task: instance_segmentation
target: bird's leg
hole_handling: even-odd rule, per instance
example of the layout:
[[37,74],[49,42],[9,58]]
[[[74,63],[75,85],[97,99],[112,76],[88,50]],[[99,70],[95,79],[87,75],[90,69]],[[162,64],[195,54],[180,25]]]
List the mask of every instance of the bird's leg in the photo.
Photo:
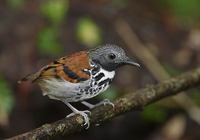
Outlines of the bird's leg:
[[86,106],[91,109],[95,107],[96,106],[85,101],[80,102]]
[[107,105],[111,105],[114,109],[114,105],[109,99],[105,99],[103,100],[94,106]]
[[104,100],[94,105],[89,103],[85,101],[80,102],[86,106],[91,109],[97,106],[104,105],[112,105],[110,106],[114,107],[114,104],[108,99],[104,99]]
[[90,125],[88,114],[89,114],[90,116],[91,112],[87,110],[83,111],[80,111],[78,110],[69,103],[65,101],[62,101],[74,112],[70,114],[65,117],[70,117],[76,114],[77,114],[81,115],[84,119],[85,123],[83,124],[87,126],[86,129],[88,129]]

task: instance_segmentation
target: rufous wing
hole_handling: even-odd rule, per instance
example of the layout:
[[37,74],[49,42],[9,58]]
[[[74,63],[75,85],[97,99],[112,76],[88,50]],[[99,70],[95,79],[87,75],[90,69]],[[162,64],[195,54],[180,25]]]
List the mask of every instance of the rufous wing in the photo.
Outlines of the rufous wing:
[[31,74],[27,76],[20,81],[19,82],[28,80],[33,82],[37,81],[36,82],[42,79],[59,78],[70,82],[75,83],[79,82],[84,81],[90,78],[90,75],[83,70],[87,69],[91,69],[91,67],[89,61],[89,57],[88,52],[84,51],[82,51],[73,54],[67,57],[63,57],[57,60],[56,60],[48,65],[44,66],[41,70],[33,74]]

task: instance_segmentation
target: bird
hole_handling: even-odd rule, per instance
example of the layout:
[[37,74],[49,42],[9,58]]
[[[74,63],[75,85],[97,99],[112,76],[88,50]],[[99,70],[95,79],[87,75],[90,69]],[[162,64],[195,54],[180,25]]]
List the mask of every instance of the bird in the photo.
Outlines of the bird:
[[102,45],[94,49],[87,51],[82,51],[76,52],[68,56],[62,57],[41,68],[40,70],[32,74],[27,75],[18,82],[20,83],[24,81],[29,81],[33,83],[37,83],[40,87],[44,96],[47,95],[51,99],[62,101],[64,103],[72,110],[72,113],[66,116],[69,117],[78,114],[82,116],[84,120],[84,124],[83,125],[89,128],[90,123],[89,115],[92,113],[88,110],[80,111],[71,105],[72,102],[80,102],[86,106],[90,109],[101,104],[111,104],[114,108],[114,104],[107,99],[106,99],[99,103],[95,105],[91,104],[85,100],[92,98],[105,91],[110,85],[114,78],[116,69],[124,65],[132,65],[140,68],[139,64],[128,57],[125,52],[122,48],[116,45],[112,44],[105,44],[107,45]]

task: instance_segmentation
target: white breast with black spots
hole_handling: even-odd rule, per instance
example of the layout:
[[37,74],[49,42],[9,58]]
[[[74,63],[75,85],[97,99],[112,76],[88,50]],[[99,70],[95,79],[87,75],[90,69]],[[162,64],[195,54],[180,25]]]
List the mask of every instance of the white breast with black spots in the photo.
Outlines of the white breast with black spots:
[[102,68],[98,66],[98,67],[96,66],[95,68],[90,71],[91,75],[91,79],[88,86],[83,89],[81,89],[82,95],[83,96],[79,99],[85,100],[83,99],[88,99],[98,95],[100,93],[104,91],[108,88],[114,77],[115,73],[115,71],[110,71],[112,72],[107,71]]
[[41,86],[43,93],[43,95],[48,95],[51,99],[64,100],[68,102],[75,102],[80,101],[91,98],[106,90],[109,86],[113,79],[115,74],[115,71],[111,71],[111,72],[105,70],[99,66],[93,66],[93,69],[87,71],[90,75],[90,79],[80,83],[71,83],[65,80],[61,79],[54,78],[48,79],[44,79],[40,81],[39,85]]

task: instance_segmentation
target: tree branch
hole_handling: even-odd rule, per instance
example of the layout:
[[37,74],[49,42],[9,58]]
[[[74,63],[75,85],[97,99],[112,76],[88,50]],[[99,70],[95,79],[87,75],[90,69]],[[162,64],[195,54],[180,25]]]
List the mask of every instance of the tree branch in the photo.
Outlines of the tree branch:
[[[200,68],[191,71],[174,78],[172,78],[163,82],[162,83],[139,90],[133,93],[127,94],[124,96],[118,99],[114,102],[115,106],[113,109],[110,105],[105,106],[101,106],[97,107],[90,111],[93,113],[91,114],[90,119],[91,124],[100,123],[101,123],[114,117],[124,113],[128,111],[136,109],[141,108],[149,104],[159,100],[166,97],[174,95],[179,92],[196,86],[200,84]],[[58,135],[66,135],[85,129],[82,125],[84,122],[83,118],[79,115],[76,115],[69,118],[65,118],[63,119],[50,124],[46,124],[40,127],[26,133],[10,138],[9,139],[9,140],[34,139],[46,139],[51,138]]]

